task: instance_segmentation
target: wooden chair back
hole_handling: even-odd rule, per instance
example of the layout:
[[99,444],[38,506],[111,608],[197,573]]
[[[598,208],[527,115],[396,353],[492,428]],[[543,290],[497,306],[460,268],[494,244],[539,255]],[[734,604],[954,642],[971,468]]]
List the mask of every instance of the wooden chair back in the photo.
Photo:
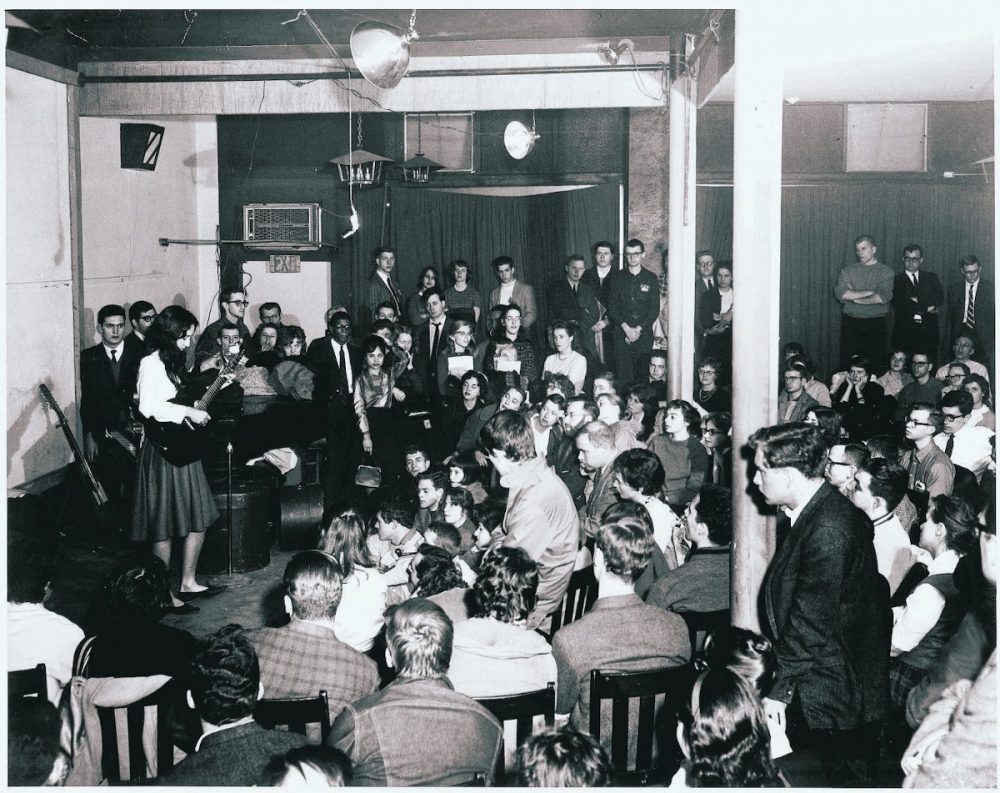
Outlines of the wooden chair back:
[[550,633],[550,638],[561,626],[569,624],[579,619],[591,609],[597,598],[598,588],[592,565],[572,573],[567,591],[553,615]]
[[[546,688],[525,693],[501,697],[481,698],[476,701],[493,714],[504,728],[509,721],[516,722],[516,746],[520,746],[533,732],[535,717],[541,716],[548,727],[554,726],[555,717],[555,692],[554,683],[550,682]],[[505,746],[499,756],[495,777],[497,784],[504,784],[506,775]]]
[[34,695],[43,700],[47,699],[47,675],[45,663],[39,663],[33,668],[8,672],[8,697],[12,699]]
[[[158,690],[143,699],[122,707],[96,707],[101,730],[102,752],[101,764],[103,775],[110,785],[137,784],[148,783],[152,779],[147,772],[147,758],[143,744],[143,736],[147,714],[146,707],[155,707],[156,723],[156,777],[160,777],[174,767],[174,753],[173,710],[178,699],[176,680],[170,680]],[[128,779],[122,779],[122,759],[119,750],[118,720],[115,714],[124,710],[126,735],[122,745],[127,746]]]
[[331,730],[327,691],[321,690],[316,697],[273,699],[262,699],[258,701],[254,714],[256,721],[266,728],[271,729],[277,725],[286,725],[291,731],[306,735],[310,724],[319,724],[322,741],[326,742]]

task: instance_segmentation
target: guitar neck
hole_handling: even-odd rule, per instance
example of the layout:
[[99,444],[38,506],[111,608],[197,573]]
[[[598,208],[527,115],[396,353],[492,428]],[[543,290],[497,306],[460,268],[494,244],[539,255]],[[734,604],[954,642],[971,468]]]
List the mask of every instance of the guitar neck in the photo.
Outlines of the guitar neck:
[[242,350],[235,355],[233,359],[226,363],[217,377],[202,396],[202,397],[195,402],[195,407],[202,410],[206,410],[224,384],[226,377],[231,374],[243,359]]
[[44,400],[55,413],[59,424],[75,457],[88,480],[97,506],[102,506],[110,501],[101,484],[94,474],[79,445],[67,421],[65,416],[45,385],[41,384],[39,389]]

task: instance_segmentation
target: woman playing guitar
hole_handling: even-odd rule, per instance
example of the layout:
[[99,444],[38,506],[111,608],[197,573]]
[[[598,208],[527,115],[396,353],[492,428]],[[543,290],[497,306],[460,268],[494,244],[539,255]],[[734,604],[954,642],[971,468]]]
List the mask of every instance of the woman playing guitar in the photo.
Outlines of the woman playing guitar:
[[[217,593],[225,587],[204,587],[196,581],[195,574],[207,527],[220,518],[200,459],[186,465],[174,465],[167,461],[155,445],[145,437],[139,455],[136,487],[132,518],[132,540],[152,542],[154,554],[163,560],[169,570],[173,540],[183,538],[182,568],[179,592],[172,596],[174,613],[187,614],[199,610],[184,601]],[[179,424],[186,421],[202,427],[211,419],[207,411],[172,402],[185,375],[186,353],[198,324],[197,319],[184,308],[171,304],[158,315],[147,332],[145,357],[140,362],[138,378],[139,411],[144,419]]]

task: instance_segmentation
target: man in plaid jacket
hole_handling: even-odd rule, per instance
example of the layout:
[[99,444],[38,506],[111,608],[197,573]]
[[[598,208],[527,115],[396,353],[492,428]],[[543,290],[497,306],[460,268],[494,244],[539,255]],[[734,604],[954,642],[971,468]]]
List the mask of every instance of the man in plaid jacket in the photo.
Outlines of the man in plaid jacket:
[[265,698],[281,698],[315,696],[321,690],[327,690],[331,724],[347,704],[379,689],[379,679],[376,663],[339,640],[333,630],[335,615],[341,599],[342,579],[340,565],[333,557],[318,550],[297,553],[287,565],[284,575],[284,603],[291,622],[280,628],[261,628],[247,633],[259,657],[262,684]]

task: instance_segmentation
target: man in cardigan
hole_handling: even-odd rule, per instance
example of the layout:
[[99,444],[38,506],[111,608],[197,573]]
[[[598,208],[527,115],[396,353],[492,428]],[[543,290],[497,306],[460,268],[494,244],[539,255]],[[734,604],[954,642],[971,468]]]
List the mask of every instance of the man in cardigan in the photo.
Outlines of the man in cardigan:
[[762,428],[748,440],[755,453],[756,474],[753,481],[766,501],[786,512],[791,525],[766,574],[762,587],[762,629],[775,645],[777,675],[764,704],[768,717],[786,725],[792,747],[816,751],[830,786],[873,785],[872,773],[877,762],[881,721],[888,711],[888,659],[891,628],[887,583],[878,573],[871,521],[823,479],[826,450],[820,428],[799,423]]
[[493,312],[494,307],[514,303],[522,308],[522,328],[529,334],[537,316],[535,288],[516,279],[515,266],[512,258],[508,256],[500,256],[493,260],[493,267],[500,284],[490,291],[488,304],[487,329],[491,336],[499,320]]

